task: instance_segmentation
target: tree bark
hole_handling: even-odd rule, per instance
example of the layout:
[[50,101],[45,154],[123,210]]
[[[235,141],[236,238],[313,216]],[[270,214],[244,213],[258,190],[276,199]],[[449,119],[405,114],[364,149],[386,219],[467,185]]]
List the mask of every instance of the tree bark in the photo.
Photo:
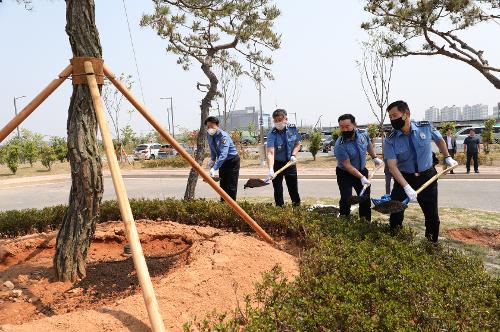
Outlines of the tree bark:
[[[210,86],[208,91],[202,101],[200,106],[201,112],[201,121],[197,139],[195,158],[196,162],[201,165],[203,162],[205,154],[206,138],[206,131],[204,123],[205,119],[208,117],[211,104],[217,92],[218,79],[211,69],[211,59],[209,55],[207,60],[202,64],[201,68],[210,81]],[[196,186],[198,177],[198,173],[192,168],[189,174],[185,192],[184,199],[194,199]]]
[[[69,199],[69,205],[57,237],[56,250],[54,261],[54,269],[58,280],[74,282],[86,276],[86,262],[87,252],[93,238],[103,192],[102,165],[96,137],[97,127],[96,117],[88,85],[74,85],[68,113],[67,127],[68,139],[68,155],[71,168],[72,184]],[[102,58],[102,51],[97,28],[95,24],[95,5],[93,0],[66,0],[66,16],[67,22],[66,29],[74,56],[87,56]]]

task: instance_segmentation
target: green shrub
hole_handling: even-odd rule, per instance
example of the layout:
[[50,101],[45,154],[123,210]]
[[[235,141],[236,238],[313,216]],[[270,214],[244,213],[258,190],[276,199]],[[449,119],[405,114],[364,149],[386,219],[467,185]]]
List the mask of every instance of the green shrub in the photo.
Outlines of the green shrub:
[[[256,286],[256,293],[246,299],[246,307],[237,309],[233,314],[212,314],[202,321],[186,324],[184,329],[188,330],[195,325],[199,331],[341,331],[391,331],[395,330],[440,331],[496,331],[500,323],[500,280],[487,275],[480,261],[469,258],[452,249],[424,241],[417,241],[409,228],[392,235],[387,226],[376,222],[368,223],[353,217],[340,219],[311,212],[304,208],[275,207],[270,204],[253,204],[243,201],[241,205],[271,236],[286,236],[301,239],[306,253],[301,257],[300,274],[292,281],[287,281],[278,267],[265,275],[263,281]],[[250,227],[237,216],[227,204],[214,201],[198,200],[151,199],[130,200],[135,218],[170,220],[191,225],[204,225],[236,231],[251,231]],[[63,219],[66,207],[61,205],[40,210],[34,209],[0,212],[0,236],[14,236],[57,228]],[[106,201],[101,206],[100,221],[121,219],[116,201]]]
[[48,168],[49,172],[50,171],[53,164],[57,159],[57,156],[54,150],[51,146],[45,145],[40,150],[40,157],[42,165]]
[[[481,154],[478,154],[478,161],[479,165],[488,166],[492,166],[493,164],[493,158],[491,155],[483,153],[479,153]],[[462,152],[458,152],[457,154],[456,152],[454,159],[461,165],[465,165],[466,161],[466,156],[467,155]],[[443,163],[443,157],[441,153],[435,153],[438,158],[441,164]]]
[[309,150],[310,151],[312,155],[314,160],[316,160],[316,156],[321,147],[321,134],[320,132],[315,130],[315,131],[312,132],[310,136],[311,137],[310,141]]
[[194,324],[201,331],[272,331],[431,331],[496,330],[500,323],[499,308],[500,282],[486,273],[481,263],[450,249],[423,241],[418,243],[407,229],[395,237],[390,235],[386,226],[352,220],[324,219],[312,227],[313,246],[307,251],[301,262],[300,275],[293,281],[288,281],[278,267],[265,275],[263,281],[256,286],[256,294],[247,298],[246,308],[235,310],[234,314],[212,314],[202,321],[186,325],[186,329]]
[[142,163],[142,167],[145,168],[156,168],[163,167],[182,168],[189,167],[189,163],[182,157],[178,155],[178,156],[171,157],[152,160],[146,160]]

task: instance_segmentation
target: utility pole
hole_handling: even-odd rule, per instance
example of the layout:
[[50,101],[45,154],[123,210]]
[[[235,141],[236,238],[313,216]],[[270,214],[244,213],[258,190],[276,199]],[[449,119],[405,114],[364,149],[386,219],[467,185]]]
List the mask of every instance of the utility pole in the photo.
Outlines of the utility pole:
[[[17,102],[16,104],[17,99],[25,98],[27,96],[22,96],[18,97],[14,97],[14,105],[15,113],[16,117],[18,115],[17,108]],[[19,127],[16,127],[17,131],[17,135],[20,140],[20,131]]]
[[[166,100],[170,100],[170,119],[168,120],[169,124],[169,130],[171,133],[173,138],[175,138],[175,130],[173,112],[174,114],[173,103],[173,97],[162,97],[159,99]],[[167,111],[167,119],[169,118],[168,109]]]
[[259,95],[259,101],[260,115],[259,119],[260,131],[260,142],[261,144],[259,153],[260,157],[260,162],[263,167],[266,159],[265,156],[264,133],[263,120],[262,97],[262,87],[260,73],[260,67],[259,69],[258,89]]

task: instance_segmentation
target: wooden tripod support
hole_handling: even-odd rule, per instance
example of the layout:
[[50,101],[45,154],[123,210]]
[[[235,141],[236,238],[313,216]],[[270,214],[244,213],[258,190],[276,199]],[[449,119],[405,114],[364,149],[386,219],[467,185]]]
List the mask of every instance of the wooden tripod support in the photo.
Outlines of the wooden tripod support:
[[[97,63],[99,72],[102,60],[90,58],[74,58],[70,64],[45,88],[5,126],[0,131],[0,143],[18,126],[73,73],[75,67],[77,71],[78,82],[72,84],[88,84],[96,114],[97,119],[102,136],[105,150],[122,218],[125,227],[126,235],[131,247],[132,257],[143,295],[152,329],[155,332],[163,332],[165,329],[144,256],[125,187],[114,149],[110,132],[106,121],[98,85],[102,80],[100,73],[94,73],[94,64]],[[104,74],[114,85],[146,119],[179,153],[216,192],[268,243],[274,244],[273,240],[205,171],[179,143],[175,140],[131,93],[114,75],[104,63]],[[84,75],[81,69],[82,61],[84,66]]]
[[105,116],[97,83],[96,77],[93,69],[92,62],[86,61],[84,64],[88,85],[90,89],[91,95],[103,141],[105,151],[107,158],[119,206],[122,219],[124,223],[127,238],[130,244],[134,264],[151,325],[153,332],[165,331],[165,329],[148,270],[140,242],[139,237],[123,180],[116,156],[111,136]]

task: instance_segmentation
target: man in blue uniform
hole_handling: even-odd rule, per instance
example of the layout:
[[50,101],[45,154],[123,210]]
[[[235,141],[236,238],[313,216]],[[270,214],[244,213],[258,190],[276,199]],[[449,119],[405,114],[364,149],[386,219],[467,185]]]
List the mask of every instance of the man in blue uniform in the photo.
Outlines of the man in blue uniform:
[[[364,185],[369,185],[364,194],[369,198],[370,194],[370,183],[367,178],[368,174],[366,167],[366,153],[368,152],[372,158],[376,166],[382,165],[383,161],[377,157],[367,132],[358,131],[354,116],[350,114],[343,114],[338,119],[339,126],[342,134],[337,140],[335,144],[334,153],[337,160],[337,166],[336,170],[337,180],[341,197],[340,200],[340,209],[339,213],[341,216],[350,214],[350,205],[347,200],[352,196],[353,187],[358,195],[359,195]],[[371,220],[370,198],[359,202],[359,217],[367,220]]]
[[240,163],[240,157],[239,157],[235,146],[229,134],[219,128],[219,120],[215,117],[211,116],[206,119],[204,123],[207,129],[207,137],[210,149],[211,159],[209,163],[210,171],[210,176],[214,178],[216,170],[219,170],[220,184],[221,188],[234,200],[236,200]]
[[[289,161],[296,162],[298,153],[301,145],[301,137],[298,130],[294,124],[288,124],[287,112],[283,109],[277,109],[272,114],[274,126],[267,135],[267,160],[269,168],[269,176],[281,168]],[[298,191],[298,182],[296,165],[292,165],[283,172],[278,175],[272,180],[274,191],[274,198],[277,206],[284,206],[283,189],[283,177],[285,179],[290,197],[294,206],[300,206],[300,197]]]
[[[438,185],[436,181],[417,195],[416,190],[437,173],[433,165],[432,150],[432,141],[434,141],[445,158],[445,162],[449,167],[458,164],[449,154],[446,144],[439,131],[435,130],[429,122],[425,121],[415,122],[410,120],[410,109],[405,101],[397,101],[390,104],[387,109],[393,130],[385,139],[384,150],[384,157],[387,161],[395,182],[390,199],[402,201],[407,197],[412,201],[417,200],[425,216],[425,235],[430,241],[437,242],[440,222],[438,212]],[[404,218],[404,211],[390,215],[390,227],[394,230],[401,226]]]

